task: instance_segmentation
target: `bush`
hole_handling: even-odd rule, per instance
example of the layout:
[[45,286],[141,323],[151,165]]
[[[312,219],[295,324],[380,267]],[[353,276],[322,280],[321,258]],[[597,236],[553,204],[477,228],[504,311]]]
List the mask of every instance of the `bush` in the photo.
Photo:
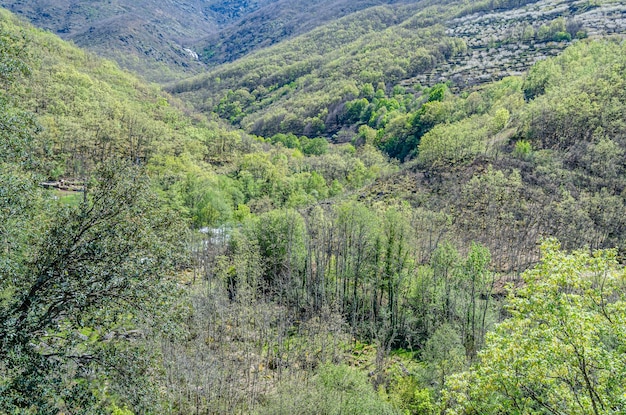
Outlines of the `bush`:
[[321,368],[310,383],[301,381],[286,383],[279,389],[278,393],[270,398],[267,404],[258,411],[259,414],[284,415],[298,414],[303,415],[335,415],[344,414],[375,415],[396,414],[391,405],[385,402],[377,395],[365,374],[345,365],[328,365]]
[[532,146],[530,142],[526,140],[520,140],[516,142],[515,147],[513,153],[516,158],[523,160],[529,160],[532,156]]

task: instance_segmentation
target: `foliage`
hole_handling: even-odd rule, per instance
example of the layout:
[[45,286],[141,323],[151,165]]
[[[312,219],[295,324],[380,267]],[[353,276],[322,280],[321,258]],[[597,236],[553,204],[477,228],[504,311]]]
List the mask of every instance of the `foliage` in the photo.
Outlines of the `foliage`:
[[[101,413],[108,399],[120,399],[144,412],[157,391],[150,385],[154,374],[148,369],[152,354],[133,338],[142,334],[137,330],[148,315],[161,309],[171,286],[166,278],[183,260],[177,220],[159,207],[157,201],[148,190],[148,181],[139,169],[120,162],[104,164],[89,184],[79,205],[52,203],[36,185],[35,170],[39,165],[32,152],[36,124],[31,114],[15,108],[18,102],[2,92],[2,155],[0,162],[0,211],[2,254],[0,265],[0,353],[3,357],[0,366],[0,412],[17,414],[56,414],[63,410],[78,413]],[[8,92],[14,95],[24,81],[16,74],[27,74],[24,37],[2,33],[2,54],[0,60]],[[125,388],[131,391],[120,395]]]
[[330,415],[346,413],[371,414],[392,414],[396,413],[391,406],[379,398],[363,374],[347,366],[324,366],[318,372],[311,384],[300,384],[286,385],[274,396],[270,399],[269,403],[259,410],[260,414],[326,414]]
[[133,393],[124,395],[128,403],[139,408],[148,402],[150,375],[145,360],[149,355],[137,344],[128,340],[146,314],[163,306],[170,283],[165,277],[182,261],[178,224],[169,214],[156,208],[155,201],[146,193],[147,183],[136,169],[125,168],[118,163],[102,167],[80,206],[60,206],[46,213],[52,218],[47,221],[40,216],[36,227],[32,229],[37,235],[28,255],[19,255],[23,250],[19,247],[6,258],[15,263],[11,270],[11,277],[3,279],[0,288],[4,300],[0,303],[0,348],[5,358],[0,369],[0,408],[6,413],[56,413],[63,408],[89,413],[98,412],[99,401],[94,390],[103,382],[109,383],[109,388],[118,392],[133,384]]
[[[0,93],[0,239],[3,254],[0,259],[1,411],[20,413],[269,413],[292,412],[436,413],[439,398],[450,413],[509,413],[546,412],[546,406],[564,413],[605,413],[621,411],[621,273],[613,261],[626,248],[624,208],[624,44],[614,40],[577,42],[562,55],[538,63],[526,77],[511,77],[459,93],[452,84],[407,87],[399,82],[464,51],[465,45],[446,37],[442,20],[517,2],[486,2],[395,5],[369,9],[270,48],[274,55],[256,54],[170,88],[207,113],[203,117],[157,88],[2,13]],[[566,248],[618,247],[618,251],[564,254],[552,247],[503,312],[504,284],[538,261],[536,241],[540,235],[558,235]],[[84,178],[88,189],[69,203],[54,200],[36,186],[39,179]],[[564,36],[575,27],[557,20],[533,36]],[[167,277],[185,263],[179,253],[191,250],[193,270],[176,273],[185,295]],[[249,133],[225,127],[219,117]]]
[[514,155],[519,158],[523,160],[529,160],[532,156],[532,145],[529,141],[525,140],[520,140],[515,143]]
[[470,161],[479,154],[485,151],[485,143],[488,131],[485,127],[486,122],[485,117],[468,118],[466,122],[450,125],[441,124],[437,126],[421,138],[419,149],[419,161],[425,168],[439,168],[452,165],[456,165]]
[[569,254],[562,251],[553,239],[542,244],[543,260],[537,267],[525,273],[524,278],[526,285],[510,296],[507,309],[511,316],[488,335],[485,349],[479,355],[480,360],[471,371],[451,379],[445,392],[447,413],[538,413],[605,414],[622,412],[625,404],[623,387],[626,374],[623,369],[623,322],[626,315],[624,305],[624,269],[617,266],[615,251],[575,251]]
[[432,415],[436,414],[436,406],[429,390],[421,387],[418,381],[413,376],[404,376],[390,386],[391,391],[389,397],[392,404],[404,414],[413,415]]
[[253,236],[255,244],[259,249],[260,257],[264,260],[262,275],[263,275],[262,290],[269,292],[278,292],[278,297],[284,296],[284,292],[289,292],[298,285],[304,271],[305,259],[305,227],[304,220],[298,212],[290,209],[285,211],[275,210],[261,215],[254,220],[249,231]]

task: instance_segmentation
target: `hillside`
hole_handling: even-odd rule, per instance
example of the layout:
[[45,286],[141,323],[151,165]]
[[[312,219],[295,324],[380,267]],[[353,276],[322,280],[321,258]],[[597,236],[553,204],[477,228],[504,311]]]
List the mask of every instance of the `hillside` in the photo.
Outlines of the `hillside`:
[[220,1],[182,0],[162,2],[154,0],[101,2],[86,2],[63,0],[43,0],[29,1],[1,0],[0,5],[25,18],[36,26],[50,31],[85,48],[96,52],[100,55],[115,60],[122,66],[135,72],[152,81],[168,81],[201,71],[203,67],[197,60],[197,56],[189,47],[193,41],[212,33],[272,1]]
[[[51,34],[28,27],[24,28],[12,17],[2,10],[2,24],[9,33],[24,31],[30,75],[27,83],[16,85],[12,93],[21,110],[32,112],[41,130],[36,136],[40,172],[51,179],[66,178],[79,179],[89,174],[98,163],[118,157],[149,166],[157,176],[162,174],[164,190],[173,205],[181,214],[194,219],[197,226],[220,225],[230,220],[239,207],[258,212],[287,205],[295,206],[325,197],[332,186],[335,193],[357,188],[370,181],[389,168],[383,156],[366,148],[358,158],[342,149],[330,147],[324,139],[297,139],[286,148],[282,145],[275,147],[271,142],[228,127],[201,115],[192,113],[179,101],[153,85],[149,85],[110,62],[61,41]],[[328,169],[336,163],[343,164],[340,171]],[[193,188],[187,188],[182,183],[193,178]],[[193,196],[182,196],[187,192],[201,192]]]
[[407,70],[418,73],[421,65],[429,66],[457,53],[464,45],[444,36],[443,26],[409,29],[400,24],[412,18],[419,19],[435,11],[433,7],[416,14],[422,7],[419,2],[413,5],[381,6],[358,12],[298,37],[254,54],[231,64],[225,64],[208,73],[179,83],[167,89],[194,104],[200,111],[214,111],[232,122],[260,135],[271,135],[278,132],[290,132],[312,136],[329,130],[336,130],[335,120],[338,106],[347,98],[359,96],[361,87],[366,84],[376,85],[387,77],[401,79]]
[[449,215],[454,225],[441,229],[442,234],[457,235],[466,242],[479,241],[490,249],[495,264],[505,270],[527,267],[536,260],[535,241],[548,235],[556,237],[569,249],[585,246],[596,248],[618,247],[622,251],[626,238],[624,224],[620,217],[626,207],[623,192],[626,185],[621,174],[625,166],[622,156],[626,150],[621,119],[625,109],[621,89],[624,79],[618,68],[624,68],[622,43],[617,38],[609,41],[580,42],[564,51],[562,55],[536,64],[524,78],[509,77],[461,97],[448,93],[441,101],[429,100],[410,120],[404,131],[396,126],[393,135],[386,132],[379,146],[397,150],[405,139],[415,145],[414,160],[406,164],[403,173],[382,179],[361,195],[361,200],[380,201],[399,197],[410,202],[416,208]]
[[461,38],[468,46],[467,53],[441,65],[432,71],[402,82],[403,86],[417,83],[423,85],[432,85],[438,82],[451,81],[454,87],[463,88],[491,80],[497,80],[509,75],[522,75],[532,64],[547,57],[557,55],[578,38],[595,37],[626,33],[626,3],[617,1],[599,2],[594,3],[581,1],[543,0],[509,10],[497,10],[469,14],[446,22],[446,35]]
[[[24,23],[6,11],[0,9],[0,146],[0,194],[1,244],[6,247],[0,260],[1,273],[12,277],[0,279],[0,413],[58,413],[72,406],[74,412],[115,413],[131,408],[136,413],[187,413],[194,400],[188,392],[196,390],[179,370],[178,360],[202,349],[183,333],[196,330],[195,321],[203,312],[201,307],[191,307],[198,289],[217,269],[215,253],[224,248],[224,240],[212,235],[252,222],[262,215],[273,216],[357,189],[396,169],[374,148],[355,149],[351,146],[330,146],[324,139],[296,139],[283,144],[229,129],[188,110],[179,101],[115,65]],[[58,179],[76,183],[77,192],[46,190],[37,185],[42,181]],[[259,396],[251,394],[247,399],[254,406]],[[268,304],[282,318],[281,308]],[[215,400],[215,409],[227,401]]]
[[309,31],[323,24],[364,9],[383,4],[403,3],[399,0],[371,0],[356,2],[340,0],[327,0],[315,2],[296,0],[222,1],[181,0],[173,2],[160,2],[152,0],[85,3],[53,0],[40,0],[29,2],[2,0],[0,5],[24,17],[36,26],[49,30],[67,40],[71,40],[80,46],[117,61],[122,66],[141,74],[147,79],[160,82],[175,80],[203,71],[206,63],[209,67],[234,60],[247,54]]
[[[362,401],[355,413],[473,414],[475,408],[486,414],[541,412],[544,401],[563,408],[566,413],[591,414],[594,399],[619,407],[626,373],[599,364],[589,371],[595,376],[586,386],[573,344],[592,351],[584,356],[593,361],[620,362],[621,346],[597,340],[603,331],[620,338],[624,299],[624,268],[616,263],[626,250],[624,156],[626,149],[625,45],[620,37],[576,42],[558,56],[536,63],[524,77],[515,76],[484,84],[470,93],[455,95],[444,84],[425,89],[411,112],[375,131],[367,112],[383,100],[403,102],[408,98],[398,91],[391,98],[381,94],[366,99],[352,115],[363,123],[353,143],[357,150],[374,145],[393,153],[407,146],[413,159],[375,181],[344,196],[292,210],[267,212],[242,225],[224,251],[214,275],[209,278],[217,294],[222,289],[232,303],[198,295],[196,302],[210,323],[208,332],[197,330],[192,349],[172,348],[172,356],[187,352],[170,370],[204,386],[198,396],[210,410],[225,413],[230,404],[244,412],[316,414],[320,408],[336,414]],[[357,376],[366,372],[370,383],[381,393],[383,404],[370,396]],[[278,133],[273,139],[288,144],[298,137]],[[328,360],[347,363],[349,367],[318,365]],[[301,379],[302,368],[312,368],[313,376]],[[204,376],[198,376],[206,366],[216,368]],[[593,400],[586,398],[589,390],[599,391]],[[282,379],[277,390],[272,389],[274,379]],[[281,305],[284,315],[267,304]],[[612,295],[603,308],[604,293]],[[354,390],[365,396],[355,400]],[[517,364],[529,370],[516,371]]]
[[200,54],[200,60],[211,66],[233,61],[254,51],[262,49],[296,36],[310,31],[329,22],[362,10],[382,4],[407,3],[400,0],[367,0],[358,2],[343,0],[326,0],[313,2],[300,0],[282,0],[262,7],[237,21],[202,39],[193,43],[192,48]]
[[[224,64],[204,74],[176,83],[168,89],[204,112],[216,112],[224,119],[252,133],[266,135],[290,132],[299,135],[336,137],[340,140],[356,134],[356,127],[347,111],[346,103],[355,99],[367,98],[370,102],[375,92],[389,98],[400,90],[408,96],[419,95],[421,87],[429,87],[439,82],[450,81],[456,90],[510,75],[520,75],[537,61],[557,54],[578,38],[624,32],[625,5],[620,2],[593,3],[546,0],[539,2],[477,2],[470,5],[455,2],[433,5],[426,1],[403,5],[384,5],[357,12],[292,39],[259,51],[230,64]],[[402,102],[393,107],[388,105],[386,111],[406,111]],[[385,114],[381,122],[391,117]]]
[[[171,93],[0,9],[0,349],[0,412],[19,415],[72,413],[121,415],[252,414],[476,415],[567,413],[575,415],[621,413],[624,406],[626,288],[626,44],[621,33],[622,2],[501,1],[388,3],[360,10],[171,87]],[[223,2],[216,10],[227,21],[247,18],[270,4]],[[45,189],[42,182],[61,180],[72,187]],[[529,55],[504,53],[523,49]],[[444,84],[442,76],[458,79]]]

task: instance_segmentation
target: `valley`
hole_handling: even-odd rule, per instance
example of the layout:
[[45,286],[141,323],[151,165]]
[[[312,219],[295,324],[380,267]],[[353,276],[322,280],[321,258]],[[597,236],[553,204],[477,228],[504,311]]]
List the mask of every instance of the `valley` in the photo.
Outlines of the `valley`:
[[21,415],[352,414],[428,415],[523,414],[616,414],[624,410],[626,291],[626,46],[624,1],[500,0],[478,1],[289,0],[227,1],[6,1],[0,16],[0,413]]

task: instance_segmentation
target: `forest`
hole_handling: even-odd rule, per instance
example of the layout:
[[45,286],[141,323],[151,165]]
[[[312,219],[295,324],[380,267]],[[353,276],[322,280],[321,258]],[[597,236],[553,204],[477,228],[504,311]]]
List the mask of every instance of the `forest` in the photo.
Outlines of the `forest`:
[[51,414],[396,414],[400,415],[549,414],[618,414],[626,412],[626,269],[623,261],[626,250],[626,45],[621,35],[592,36],[562,17],[542,21],[542,36],[562,44],[562,52],[534,63],[525,73],[460,88],[451,82],[407,83],[407,79],[431,71],[473,47],[445,29],[446,19],[532,6],[527,1],[455,3],[417,2],[363,8],[270,47],[267,53],[261,48],[204,74],[162,87],[0,10],[0,414]]

